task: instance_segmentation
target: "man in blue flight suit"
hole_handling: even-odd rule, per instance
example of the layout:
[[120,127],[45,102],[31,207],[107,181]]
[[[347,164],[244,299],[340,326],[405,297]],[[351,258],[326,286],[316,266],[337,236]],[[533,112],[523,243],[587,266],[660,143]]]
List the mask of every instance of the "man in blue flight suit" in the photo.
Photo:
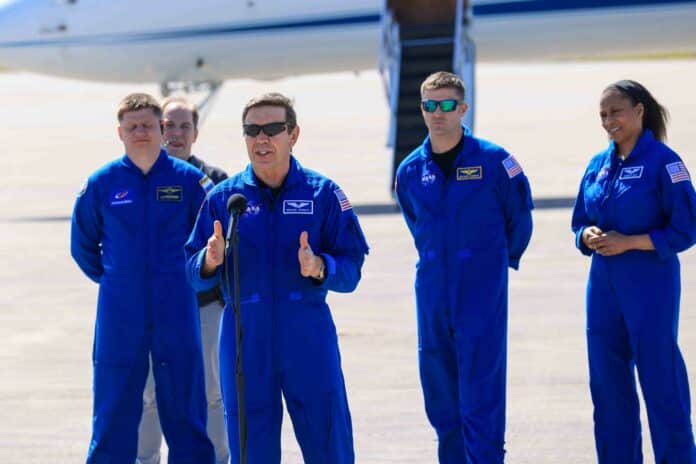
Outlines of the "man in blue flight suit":
[[[351,420],[340,362],[336,329],[325,300],[328,291],[352,292],[361,278],[361,268],[368,248],[356,216],[347,197],[335,183],[321,175],[301,166],[291,153],[300,131],[291,101],[281,94],[271,93],[253,99],[245,106],[242,117],[245,141],[251,163],[246,169],[215,187],[202,206],[196,225],[186,245],[189,277],[197,290],[204,290],[220,282],[224,251],[223,225],[229,221],[226,203],[232,194],[241,193],[248,199],[248,205],[239,222],[239,256],[241,316],[243,331],[243,357],[248,435],[247,450],[249,464],[279,463],[281,459],[280,441],[282,413],[281,391],[285,401],[306,464],[341,464],[354,462]],[[235,372],[236,342],[234,314],[229,304],[232,296],[228,294],[220,334],[220,363],[222,390],[232,461],[237,463],[240,455]]]
[[212,183],[202,172],[186,163],[168,156],[161,148],[161,109],[157,101],[147,94],[130,94],[121,101],[118,112],[118,132],[126,151],[125,156],[109,163],[91,175],[78,196],[73,213],[71,233],[71,253],[78,265],[89,278],[100,284],[93,352],[94,373],[93,388],[94,394],[93,431],[87,459],[88,463],[131,463],[135,461],[144,387],[151,357],[156,385],[161,424],[169,447],[169,463],[194,464],[214,462],[214,450],[206,434],[206,406],[198,313],[193,290],[187,283],[183,247],[201,204]]
[[421,86],[422,114],[430,136],[399,165],[395,188],[405,221],[412,235],[419,255],[415,282],[419,341],[419,365],[427,415],[438,436],[438,454],[440,463],[502,463],[504,459],[508,267],[516,269],[532,234],[531,198],[528,182],[516,160],[501,148],[487,141],[474,137],[460,123],[466,111],[463,81],[452,73],[438,72],[427,77]]
[[[199,309],[202,347],[203,353],[207,407],[207,432],[215,448],[216,464],[227,464],[229,460],[229,451],[225,426],[219,377],[218,344],[218,335],[224,300],[220,288],[217,286],[197,295]],[[162,102],[162,116],[164,145],[169,155],[188,162],[200,170],[216,185],[228,177],[221,169],[210,165],[192,154],[192,147],[198,136],[198,124],[199,116],[196,106],[182,97],[169,97]],[[162,438],[156,399],[154,378],[150,369],[145,387],[143,413],[139,432],[137,464],[159,464]]]

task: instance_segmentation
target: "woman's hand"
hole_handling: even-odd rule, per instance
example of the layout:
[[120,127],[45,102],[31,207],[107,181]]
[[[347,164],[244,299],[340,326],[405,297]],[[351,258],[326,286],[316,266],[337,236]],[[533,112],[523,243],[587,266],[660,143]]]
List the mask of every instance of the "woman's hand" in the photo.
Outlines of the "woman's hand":
[[625,235],[615,231],[611,231],[593,236],[588,239],[587,242],[588,247],[603,256],[612,256],[621,254],[628,250],[632,249],[632,245],[631,236]]

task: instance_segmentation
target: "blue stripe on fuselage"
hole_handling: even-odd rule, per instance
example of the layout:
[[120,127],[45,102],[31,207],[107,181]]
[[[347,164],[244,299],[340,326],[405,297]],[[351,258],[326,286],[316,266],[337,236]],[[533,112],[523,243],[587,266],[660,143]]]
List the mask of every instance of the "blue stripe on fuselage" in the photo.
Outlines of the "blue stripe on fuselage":
[[487,3],[473,6],[473,12],[474,16],[483,16],[522,13],[553,12],[564,12],[570,10],[586,10],[644,6],[661,6],[675,4],[683,4],[696,3],[696,0],[524,0],[522,1],[511,1],[491,3]]

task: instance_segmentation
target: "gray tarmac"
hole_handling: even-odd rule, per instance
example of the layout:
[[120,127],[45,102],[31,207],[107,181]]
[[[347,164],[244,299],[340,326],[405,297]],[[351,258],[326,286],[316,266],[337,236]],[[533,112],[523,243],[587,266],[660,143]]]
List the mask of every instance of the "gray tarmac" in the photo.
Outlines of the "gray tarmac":
[[[123,152],[116,133],[116,103],[130,91],[157,92],[154,85],[123,85],[79,82],[21,73],[0,73],[0,261],[0,439],[0,463],[83,463],[90,435],[91,399],[91,353],[97,288],[78,269],[69,256],[69,218],[76,193],[89,173]],[[589,261],[575,251],[569,225],[571,210],[564,206],[575,196],[578,183],[590,156],[607,145],[598,117],[598,98],[605,84],[626,77],[642,81],[670,111],[669,142],[696,171],[696,139],[692,123],[696,120],[696,60],[673,61],[482,64],[478,67],[477,134],[503,145],[516,156],[529,176],[537,205],[534,235],[519,272],[511,272],[508,377],[507,463],[590,463],[595,461],[584,333],[584,290]],[[241,107],[252,95],[272,89],[294,96],[302,132],[295,154],[306,165],[322,171],[340,183],[358,210],[364,212],[360,219],[371,247],[359,289],[350,295],[331,295],[330,301],[338,330],[353,422],[357,463],[436,463],[436,436],[426,420],[418,378],[413,284],[415,251],[400,215],[388,212],[390,152],[385,145],[389,117],[378,74],[368,73],[300,76],[277,81],[231,81],[225,85],[195,147],[197,154],[232,173],[247,164],[240,128]],[[696,380],[696,253],[692,250],[682,255],[683,290],[680,341],[693,386]],[[283,432],[283,463],[301,463],[301,456],[286,415]],[[645,463],[653,462],[647,423],[643,417]]]

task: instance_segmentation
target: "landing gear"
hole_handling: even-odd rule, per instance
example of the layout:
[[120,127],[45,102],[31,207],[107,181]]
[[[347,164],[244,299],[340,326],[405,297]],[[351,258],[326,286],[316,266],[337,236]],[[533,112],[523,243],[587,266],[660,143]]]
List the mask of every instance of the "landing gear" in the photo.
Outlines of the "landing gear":
[[202,92],[206,95],[198,102],[195,102],[199,113],[199,125],[201,125],[210,111],[216,98],[219,94],[223,81],[180,82],[171,82],[164,82],[160,84],[160,92],[162,96],[166,98],[175,92],[182,92],[188,94],[196,92]]

